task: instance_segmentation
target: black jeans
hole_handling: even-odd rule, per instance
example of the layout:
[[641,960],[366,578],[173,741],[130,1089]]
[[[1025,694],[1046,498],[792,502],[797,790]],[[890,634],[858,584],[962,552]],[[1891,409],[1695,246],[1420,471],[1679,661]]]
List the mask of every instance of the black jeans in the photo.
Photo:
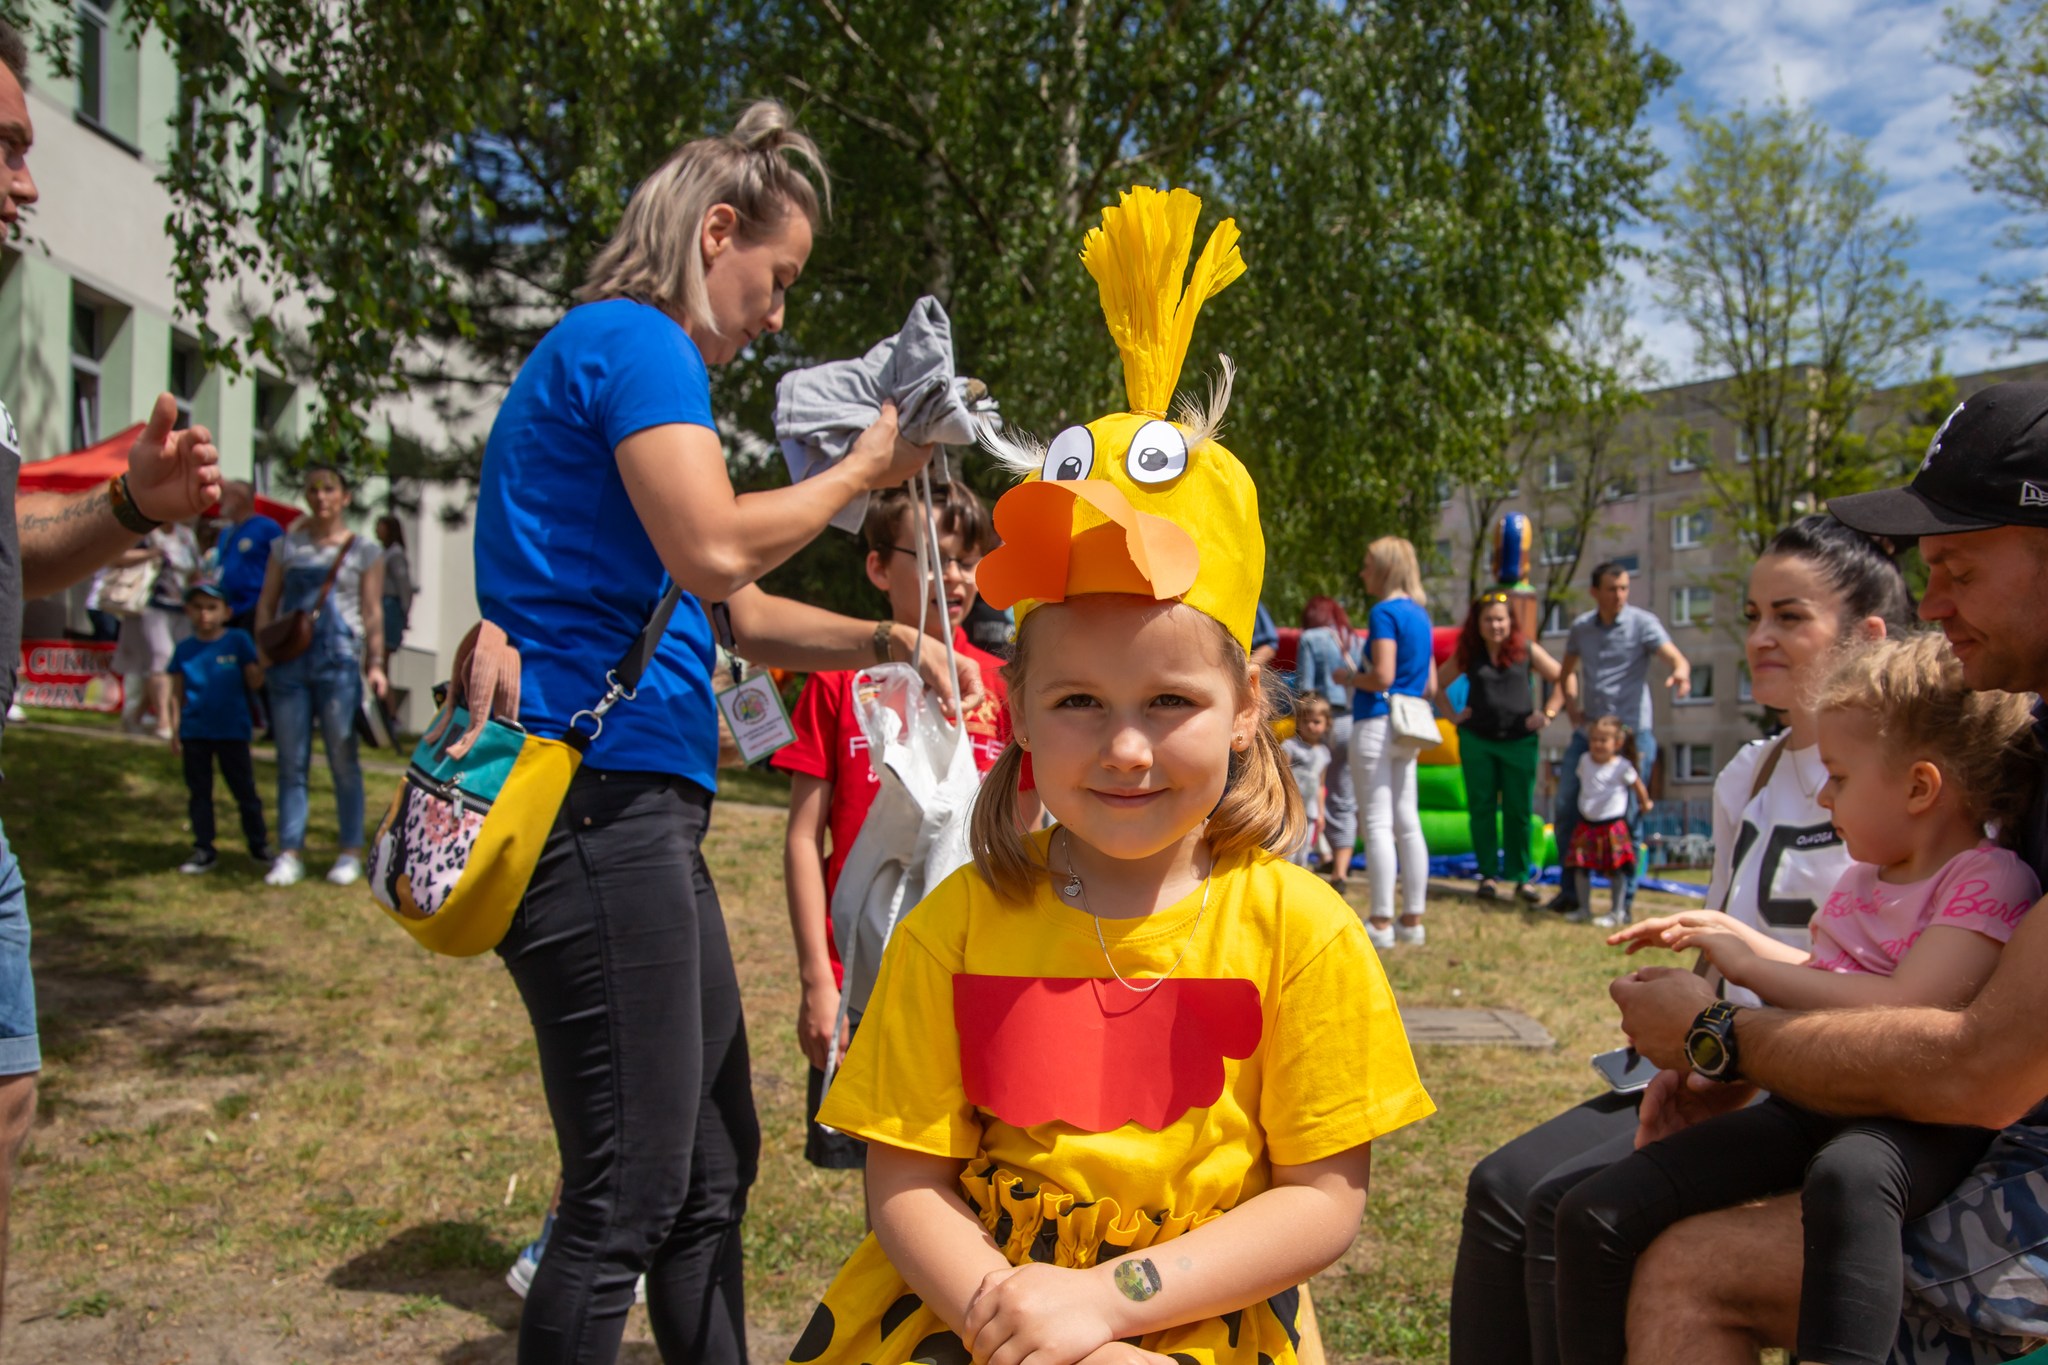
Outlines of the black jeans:
[[1451,1298],[1449,1358],[1451,1365],[1554,1365],[1558,1361],[1554,1233],[1556,1206],[1575,1184],[1632,1153],[1639,1096],[1606,1094],[1591,1099],[1526,1132],[1481,1160],[1469,1177]]
[[188,811],[195,848],[213,852],[217,830],[213,794],[213,769],[216,764],[239,809],[241,827],[250,853],[261,859],[269,850],[264,810],[254,776],[249,740],[212,740],[181,738],[183,770],[189,796]]
[[1635,1260],[1666,1227],[1688,1216],[1795,1189],[1800,1189],[1805,1240],[1797,1351],[1802,1360],[1884,1365],[1897,1335],[1904,1290],[1900,1240],[1902,1224],[1927,1212],[1956,1186],[1978,1161],[1995,1134],[1984,1129],[1827,1117],[1772,1097],[1739,1111],[1715,1117],[1651,1145],[1580,1183],[1565,1197],[1556,1217],[1560,1351],[1574,1364],[1623,1361],[1627,1302]]
[[514,922],[498,949],[521,993],[536,1032],[543,1083],[561,1154],[563,1189],[552,1234],[526,1301],[519,1334],[519,1365],[605,1365],[616,1358],[637,1275],[646,1275],[649,1318],[664,1362],[746,1365],[740,1224],[760,1152],[741,1002],[721,908],[700,851],[712,797],[693,783],[668,775],[584,769],[577,773]]

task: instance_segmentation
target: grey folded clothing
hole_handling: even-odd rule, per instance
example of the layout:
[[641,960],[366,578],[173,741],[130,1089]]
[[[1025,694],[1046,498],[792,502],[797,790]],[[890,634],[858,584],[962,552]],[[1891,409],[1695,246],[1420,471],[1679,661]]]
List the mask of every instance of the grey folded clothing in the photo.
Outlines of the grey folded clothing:
[[[903,438],[917,444],[966,445],[976,440],[978,403],[968,393],[975,381],[956,376],[949,318],[940,302],[927,295],[915,303],[900,332],[878,343],[859,359],[830,362],[786,373],[778,383],[775,419],[776,436],[793,481],[799,482],[829,468],[846,455],[859,435],[878,419],[883,401],[894,401]],[[867,500],[864,494],[834,516],[831,524],[857,534],[865,516]]]

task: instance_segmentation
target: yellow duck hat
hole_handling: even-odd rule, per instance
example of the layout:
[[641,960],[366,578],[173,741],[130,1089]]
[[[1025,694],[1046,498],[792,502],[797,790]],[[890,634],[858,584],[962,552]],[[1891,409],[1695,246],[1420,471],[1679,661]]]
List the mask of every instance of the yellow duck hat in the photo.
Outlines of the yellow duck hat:
[[1227,359],[1205,406],[1186,399],[1168,416],[1200,306],[1245,272],[1234,219],[1216,226],[1183,285],[1202,203],[1191,191],[1137,187],[1123,193],[1085,240],[1081,260],[1098,284],[1103,311],[1122,358],[1129,410],[1066,429],[1044,448],[1004,436],[987,442],[1000,459],[1026,476],[994,505],[994,524],[1003,544],[983,559],[977,581],[981,597],[997,608],[1014,606],[1019,626],[1036,605],[1091,593],[1125,593],[1184,602],[1220,622],[1247,649],[1263,579],[1264,549],[1254,484],[1242,463],[1215,438],[1230,394],[1231,369]]

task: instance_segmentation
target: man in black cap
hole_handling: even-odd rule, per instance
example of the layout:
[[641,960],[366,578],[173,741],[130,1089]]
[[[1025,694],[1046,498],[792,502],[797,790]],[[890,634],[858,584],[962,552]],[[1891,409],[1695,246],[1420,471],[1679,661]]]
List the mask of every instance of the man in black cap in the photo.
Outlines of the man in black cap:
[[[2005,1129],[1979,1167],[1944,1205],[1908,1229],[1903,1270],[1911,1293],[1894,1361],[1971,1362],[2009,1359],[2048,1338],[2048,1037],[2048,912],[2037,909],[2021,921],[1990,980],[1966,1009],[1887,1008],[1801,1013],[1764,1009],[1715,1009],[1711,988],[1689,972],[1655,967],[1620,978],[1611,987],[1634,1045],[1665,1068],[1692,1071],[1680,1102],[1695,1118],[1740,1104],[1758,1087],[1819,1111]],[[1942,628],[1971,688],[2048,694],[2048,383],[2004,383],[1972,395],[1948,417],[1910,486],[1833,500],[1829,511],[1852,528],[1902,541],[1917,539],[1930,576],[1919,614]],[[1755,1360],[1759,1346],[1791,1346],[1797,1329],[1802,1236],[1798,1194],[1686,1221],[1658,1240],[1636,1270],[1628,1324],[1630,1364]],[[2016,842],[2019,853],[2048,881],[2048,791],[2042,792]]]

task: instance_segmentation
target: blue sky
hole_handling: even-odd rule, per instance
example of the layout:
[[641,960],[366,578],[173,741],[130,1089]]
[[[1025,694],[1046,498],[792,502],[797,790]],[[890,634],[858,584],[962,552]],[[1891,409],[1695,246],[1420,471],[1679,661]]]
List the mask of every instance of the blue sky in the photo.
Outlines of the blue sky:
[[[2019,253],[1999,250],[1995,240],[2012,215],[2002,202],[1970,191],[1951,99],[1968,77],[1931,57],[1944,28],[1941,3],[1877,0],[1624,0],[1641,37],[1682,65],[1683,73],[1649,111],[1657,145],[1676,166],[1685,150],[1677,113],[1685,103],[1707,112],[1767,104],[1781,88],[1796,102],[1808,102],[1833,130],[1865,139],[1870,161],[1889,178],[1887,207],[1916,218],[1921,236],[1908,261],[1916,279],[1962,314],[1983,309],[1986,291],[1979,278],[1986,269],[2008,272],[2028,263]],[[1660,310],[1639,271],[1631,271],[1636,325],[1673,380],[1696,377],[1689,334]],[[1943,347],[1946,367],[1952,374],[2048,358],[2048,343],[2028,343],[2015,353],[1995,332],[1959,328]],[[2048,271],[2048,253],[2034,253],[2033,268]],[[1982,9],[1985,0],[1964,0],[1966,7]],[[1635,239],[1654,246],[1653,231]]]

